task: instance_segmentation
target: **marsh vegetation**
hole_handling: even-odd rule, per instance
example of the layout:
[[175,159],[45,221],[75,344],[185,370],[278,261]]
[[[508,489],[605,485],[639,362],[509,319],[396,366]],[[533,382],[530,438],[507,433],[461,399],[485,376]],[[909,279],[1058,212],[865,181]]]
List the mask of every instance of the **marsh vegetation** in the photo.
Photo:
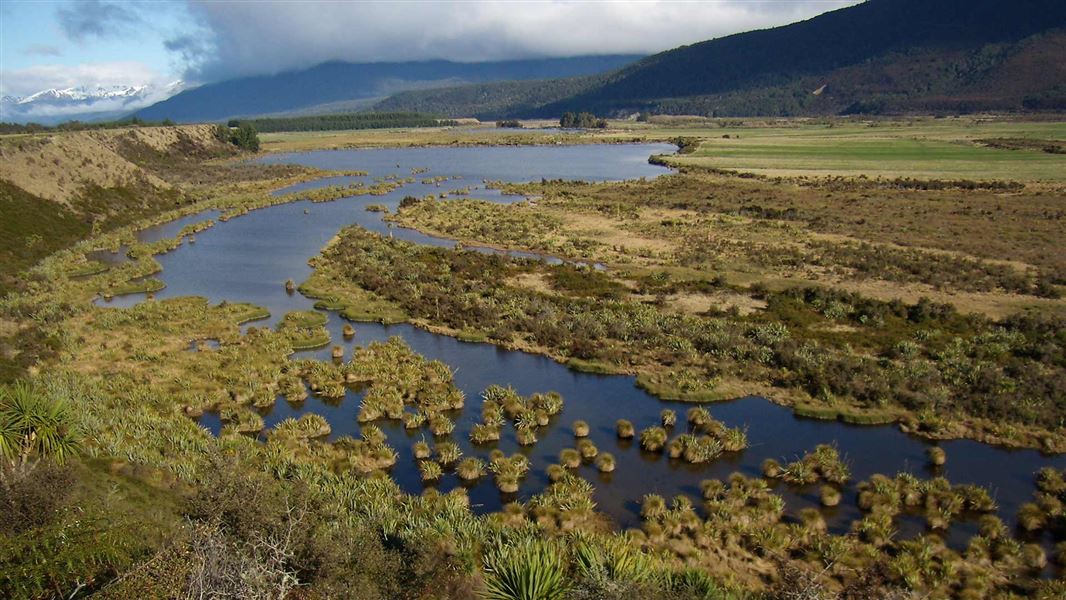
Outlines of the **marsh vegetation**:
[[[1062,283],[1057,257],[1045,245],[1018,257],[1025,267],[992,261],[999,239],[947,242],[956,223],[906,228],[908,249],[881,246],[891,226],[870,222],[892,200],[904,210],[930,202],[929,221],[967,203],[997,205],[999,193],[1012,194],[1010,224],[1047,199],[1046,188],[915,191],[890,192],[865,182],[774,182],[701,172],[612,185],[553,181],[505,188],[540,198],[508,207],[468,200],[405,202],[399,220],[469,242],[536,250],[606,268],[415,244],[351,226],[329,243],[290,297],[283,272],[266,286],[270,307],[189,296],[153,298],[122,309],[93,304],[93,298],[168,281],[167,263],[198,233],[197,251],[254,209],[305,199],[323,201],[374,194],[383,206],[395,207],[406,186],[455,186],[449,175],[432,172],[423,185],[407,168],[394,177],[272,196],[255,185],[140,221],[145,226],[216,207],[221,218],[145,243],[130,228],[106,232],[40,262],[16,292],[0,300],[1,333],[36,328],[43,347],[19,374],[30,381],[0,391],[0,452],[5,460],[0,501],[15,518],[0,534],[1,595],[13,597],[201,595],[342,597],[357,589],[364,598],[560,598],[909,597],[1059,597],[1065,589],[1048,575],[1063,561],[1063,468],[1015,475],[1034,484],[993,491],[943,475],[966,455],[933,447],[929,470],[870,475],[863,455],[846,454],[828,439],[730,475],[761,423],[724,420],[714,406],[652,406],[638,414],[619,401],[599,415],[580,410],[591,398],[550,392],[551,382],[512,387],[502,366],[493,385],[462,387],[457,369],[374,323],[410,322],[432,331],[542,354],[588,371],[638,374],[639,385],[661,397],[700,402],[761,392],[811,417],[894,425],[929,439],[965,437],[1062,451],[1062,317],[1052,296]],[[848,286],[871,277],[903,288],[944,278],[940,285],[1030,304],[1035,310],[1019,315],[977,314],[956,302],[886,298],[874,289]],[[640,517],[623,530],[607,516],[596,488],[668,467],[687,478],[677,490],[624,488]],[[824,194],[846,203],[861,242],[822,238],[849,225]],[[1015,243],[1025,226],[1038,237],[1056,233],[1056,221],[1002,226]],[[784,278],[784,264],[814,265],[818,278]],[[85,253],[119,248],[120,260],[100,268]],[[723,237],[754,245],[731,256],[714,244]],[[720,257],[749,259],[756,270],[718,268]],[[487,511],[479,505],[487,486],[500,503]],[[1002,511],[1018,494],[1027,499],[1015,515]],[[801,249],[789,258],[776,236]]]

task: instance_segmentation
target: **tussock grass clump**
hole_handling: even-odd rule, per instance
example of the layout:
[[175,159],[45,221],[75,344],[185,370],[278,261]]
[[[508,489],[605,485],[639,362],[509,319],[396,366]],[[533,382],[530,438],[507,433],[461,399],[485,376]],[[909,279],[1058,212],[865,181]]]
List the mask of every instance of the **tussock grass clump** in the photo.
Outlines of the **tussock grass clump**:
[[456,443],[452,442],[438,442],[435,446],[435,450],[438,462],[443,466],[448,466],[457,462],[462,457],[462,451]]
[[823,485],[820,489],[820,500],[823,506],[832,507],[839,505],[842,498],[840,491],[835,487],[828,485]]
[[609,453],[603,453],[596,457],[595,462],[596,467],[602,472],[607,473],[614,472],[616,465],[615,457]]
[[662,516],[666,512],[667,508],[665,499],[661,496],[657,494],[647,494],[642,498],[641,505],[641,516],[647,520],[655,519]]
[[660,414],[660,418],[662,426],[667,428],[672,427],[676,424],[677,420],[677,415],[675,410],[669,409],[663,409]]
[[427,417],[424,412],[419,411],[419,412],[405,412],[400,416],[405,429],[410,430],[414,430],[420,428],[426,423]]
[[846,464],[841,458],[837,449],[829,445],[823,444],[817,446],[814,451],[807,454],[799,460],[782,466],[776,461],[769,459],[763,463],[763,472],[767,477],[778,478],[782,479],[789,483],[800,485],[812,484],[822,480],[832,483],[841,484],[846,483],[850,477],[850,470]]
[[412,449],[414,457],[419,460],[431,458],[432,454],[432,450],[429,444],[425,440],[422,440],[415,442]]
[[220,420],[224,423],[222,435],[243,433],[248,434],[254,434],[263,430],[264,426],[264,420],[260,414],[249,408],[241,406],[231,406],[222,409],[219,413]]
[[932,446],[927,451],[927,455],[930,463],[935,466],[943,466],[947,460],[947,455],[945,450],[938,446]]
[[567,473],[567,469],[562,465],[553,463],[546,468],[546,473],[550,481],[555,482],[563,478]]
[[702,407],[693,407],[686,412],[686,419],[690,427],[697,428],[711,423],[713,419],[708,410]]
[[632,439],[635,435],[635,427],[631,421],[624,419],[619,419],[616,423],[616,432],[619,439]]
[[573,422],[572,429],[575,437],[580,438],[587,437],[590,432],[590,428],[587,422],[582,420],[578,420]]
[[[432,428],[434,419],[443,412],[462,408],[465,402],[464,394],[453,385],[453,374],[450,367],[439,361],[429,361],[412,351],[401,338],[394,337],[384,342],[375,342],[356,349],[350,361],[337,368],[337,377],[350,384],[361,384],[367,387],[360,409],[360,420],[365,422],[384,418],[397,419],[404,418],[407,425],[411,418],[402,417],[405,407],[410,406],[425,414]],[[438,418],[436,425],[446,428]]]
[[486,467],[484,461],[474,457],[469,457],[460,461],[456,468],[456,473],[461,480],[470,481],[478,479],[484,475]]
[[598,449],[592,441],[587,439],[580,439],[577,445],[577,449],[578,451],[584,459],[591,459],[596,457],[598,453]]
[[442,414],[438,413],[430,416],[428,420],[428,425],[432,434],[437,437],[443,437],[451,434],[454,430],[455,424],[450,418]]
[[516,439],[520,445],[527,446],[534,445],[538,441],[535,428],[531,427],[521,427],[516,429]]
[[477,423],[472,428],[470,434],[471,441],[476,444],[485,444],[500,440],[500,430],[499,426],[494,426],[483,423]]
[[783,470],[783,468],[777,459],[767,458],[762,463],[761,468],[762,472],[765,477],[773,479],[781,477]]
[[290,417],[277,424],[271,432],[272,437],[302,440],[327,436],[331,431],[331,427],[327,420],[320,415],[312,413],[305,413],[297,419]]
[[518,491],[521,480],[528,474],[529,464],[528,459],[524,456],[520,454],[515,454],[508,458],[500,458],[491,462],[488,469],[494,473],[496,484],[499,490],[504,493],[514,493]]
[[661,452],[666,444],[668,437],[666,430],[661,427],[651,427],[642,431],[640,435],[640,442],[643,449],[650,452]]
[[570,448],[566,448],[561,451],[559,457],[560,464],[569,469],[575,469],[580,466],[582,457],[580,452],[576,449]]
[[[900,473],[893,479],[880,474],[873,475],[870,479],[859,484],[858,506],[874,516],[883,515],[894,516],[906,510],[924,509],[927,525],[933,530],[946,530],[962,512],[991,513],[998,507],[985,488],[973,485],[953,485],[941,476],[928,480],[921,480],[908,473]],[[985,522],[984,527],[994,529],[991,524]]]
[[443,470],[440,464],[432,461],[427,460],[419,462],[419,468],[422,480],[425,481],[435,481],[440,479],[443,474]]

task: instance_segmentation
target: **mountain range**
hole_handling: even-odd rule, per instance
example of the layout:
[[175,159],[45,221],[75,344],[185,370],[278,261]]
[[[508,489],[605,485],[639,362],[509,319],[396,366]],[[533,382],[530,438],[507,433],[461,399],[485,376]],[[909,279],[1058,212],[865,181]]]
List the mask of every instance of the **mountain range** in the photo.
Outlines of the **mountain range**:
[[563,77],[575,77],[611,71],[639,59],[638,55],[576,56],[575,57],[465,63],[438,60],[421,62],[375,63],[328,62],[307,69],[276,74],[227,80],[190,89],[137,112],[136,116],[148,120],[170,119],[179,122],[215,121],[236,117],[307,114],[351,111],[368,108],[376,101],[401,91],[505,80],[533,80]]
[[11,122],[33,122],[49,124],[72,120],[96,120],[121,117],[181,91],[184,82],[177,81],[164,85],[147,84],[139,85],[80,86],[61,89],[51,88],[24,96],[6,95],[0,98],[0,121]]

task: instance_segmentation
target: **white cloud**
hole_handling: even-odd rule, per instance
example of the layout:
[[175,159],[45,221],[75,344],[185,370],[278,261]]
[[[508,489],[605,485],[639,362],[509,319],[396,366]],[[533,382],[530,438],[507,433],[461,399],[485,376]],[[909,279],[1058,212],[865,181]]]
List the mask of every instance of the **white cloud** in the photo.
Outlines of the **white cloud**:
[[[305,67],[331,60],[362,62],[444,59],[470,61],[590,54],[649,53],[746,30],[784,24],[855,3],[857,0],[723,0],[712,2],[616,2],[550,1],[536,2],[428,1],[388,2],[217,2],[193,0],[190,8],[202,26],[201,39],[193,45],[186,35],[179,44],[186,57],[205,79],[274,72]],[[201,48],[196,56],[187,55],[190,47]]]
[[139,85],[158,84],[163,81],[162,76],[143,63],[135,61],[120,61],[122,62],[88,63],[70,66],[66,65],[36,65],[24,69],[0,71],[0,95],[24,96],[52,88],[61,89],[80,86],[90,87],[120,85]]

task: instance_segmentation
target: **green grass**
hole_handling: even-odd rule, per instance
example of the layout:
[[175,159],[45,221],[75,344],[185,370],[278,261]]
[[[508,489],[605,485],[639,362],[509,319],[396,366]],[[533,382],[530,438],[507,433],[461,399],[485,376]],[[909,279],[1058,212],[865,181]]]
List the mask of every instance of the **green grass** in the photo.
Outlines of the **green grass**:
[[1046,153],[1039,150],[1017,150],[990,148],[975,141],[979,139],[1010,138],[1041,140],[1061,140],[1066,138],[1066,123],[1005,123],[983,124],[919,122],[909,125],[871,127],[861,124],[827,125],[805,125],[800,127],[695,129],[688,132],[704,138],[697,152],[673,159],[677,164],[705,166],[777,175],[865,175],[869,177],[905,177],[984,180],[996,179],[1066,181],[1066,155]]

